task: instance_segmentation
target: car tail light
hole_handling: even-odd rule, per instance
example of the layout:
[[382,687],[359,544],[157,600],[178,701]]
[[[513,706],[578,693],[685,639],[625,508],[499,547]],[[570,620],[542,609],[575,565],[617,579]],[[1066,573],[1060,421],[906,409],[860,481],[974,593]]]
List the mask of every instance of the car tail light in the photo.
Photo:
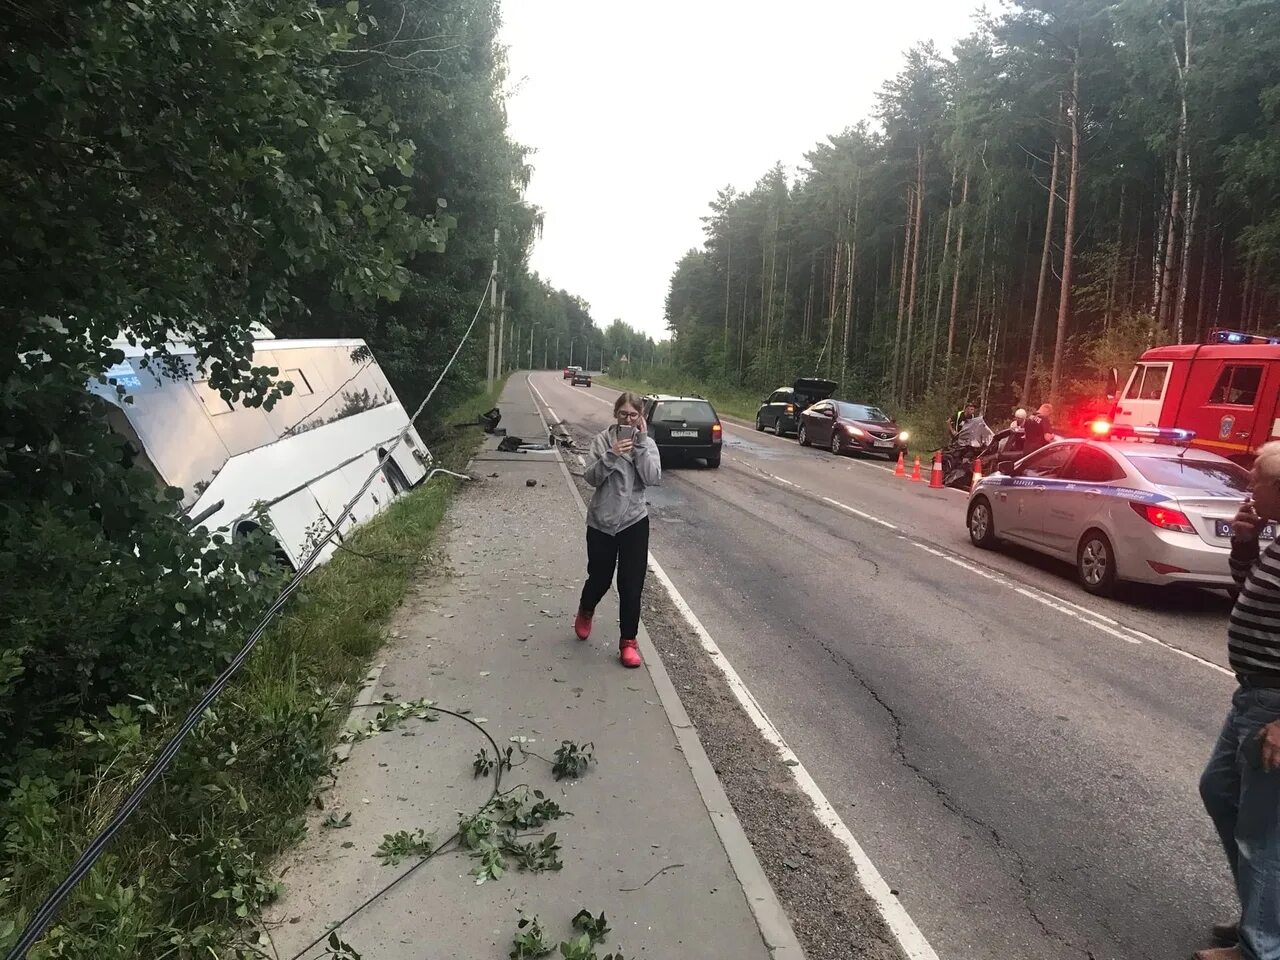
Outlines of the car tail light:
[[712,424],[711,431],[712,439],[717,440],[722,439],[722,426],[719,422]]
[[1196,532],[1189,519],[1183,512],[1162,506],[1130,502],[1132,509],[1139,515],[1155,526],[1163,529],[1186,533],[1192,533]]

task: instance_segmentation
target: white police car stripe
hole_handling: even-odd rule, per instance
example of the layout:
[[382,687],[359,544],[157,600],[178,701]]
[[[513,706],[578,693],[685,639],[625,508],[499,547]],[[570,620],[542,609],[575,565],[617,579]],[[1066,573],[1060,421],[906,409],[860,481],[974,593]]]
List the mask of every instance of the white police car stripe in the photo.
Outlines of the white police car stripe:
[[978,483],[978,488],[1001,487],[1024,488],[1044,487],[1047,491],[1074,493],[1095,493],[1101,496],[1122,499],[1140,503],[1155,504],[1172,501],[1174,498],[1162,492],[1115,486],[1107,484],[1094,484],[1051,478],[1015,477],[998,475],[984,478]]

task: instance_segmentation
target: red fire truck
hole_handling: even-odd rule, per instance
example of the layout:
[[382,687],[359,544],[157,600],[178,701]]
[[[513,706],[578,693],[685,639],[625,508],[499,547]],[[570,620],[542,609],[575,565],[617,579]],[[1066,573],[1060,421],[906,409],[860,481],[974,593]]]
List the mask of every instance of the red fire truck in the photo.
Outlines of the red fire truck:
[[1251,464],[1258,447],[1272,439],[1280,439],[1280,339],[1224,330],[1214,330],[1205,343],[1163,346],[1147,350],[1139,359],[1112,410],[1111,423],[1132,426],[1178,427],[1196,433],[1192,444],[1246,465]]

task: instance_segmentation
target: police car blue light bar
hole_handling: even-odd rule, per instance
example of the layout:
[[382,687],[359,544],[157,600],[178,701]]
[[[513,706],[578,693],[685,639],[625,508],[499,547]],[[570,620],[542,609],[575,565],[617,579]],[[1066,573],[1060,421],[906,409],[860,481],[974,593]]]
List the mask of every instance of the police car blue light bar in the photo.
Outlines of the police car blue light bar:
[[1103,419],[1090,424],[1090,431],[1096,439],[1117,438],[1135,438],[1173,444],[1188,444],[1196,438],[1195,431],[1179,428],[1168,428],[1145,426],[1135,426],[1111,424]]

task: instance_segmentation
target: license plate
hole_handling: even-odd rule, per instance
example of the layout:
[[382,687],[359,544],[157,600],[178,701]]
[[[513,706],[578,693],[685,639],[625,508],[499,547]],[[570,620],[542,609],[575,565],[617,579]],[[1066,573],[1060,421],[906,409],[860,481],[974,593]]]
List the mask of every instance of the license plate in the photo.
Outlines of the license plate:
[[[1232,534],[1232,521],[1219,519],[1215,521],[1215,530],[1217,537],[1224,538],[1229,538]],[[1259,536],[1263,540],[1274,540],[1276,537],[1276,524],[1272,523],[1267,523],[1262,529]]]
[[696,438],[699,434],[697,430],[672,430],[669,435],[674,438]]
[[874,439],[874,445],[878,447],[889,447],[893,446],[893,440],[888,440]]

